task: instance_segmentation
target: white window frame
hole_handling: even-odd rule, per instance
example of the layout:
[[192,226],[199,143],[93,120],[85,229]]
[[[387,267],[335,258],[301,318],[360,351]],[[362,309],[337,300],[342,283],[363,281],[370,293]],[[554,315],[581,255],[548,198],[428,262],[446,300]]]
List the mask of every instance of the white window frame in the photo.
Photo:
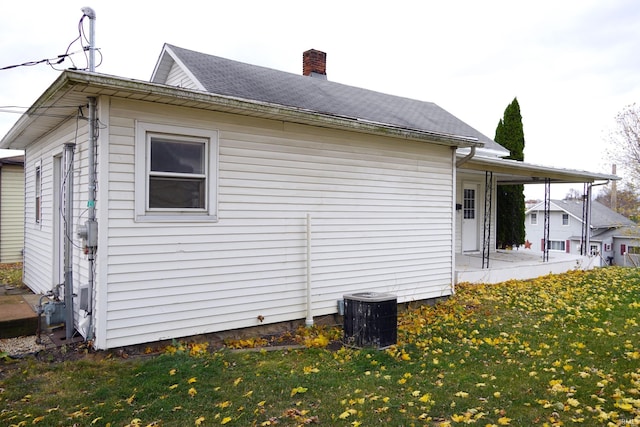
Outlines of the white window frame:
[[43,180],[42,173],[42,163],[40,160],[35,163],[34,172],[34,221],[36,225],[41,226],[42,222],[42,184]]
[[[218,159],[218,131],[205,129],[191,128],[173,125],[143,122],[136,122],[135,131],[135,217],[136,221],[143,222],[218,221],[217,213]],[[151,136],[160,136],[167,139],[174,139],[178,141],[202,141],[205,145],[205,182],[205,208],[183,209],[157,208],[149,209],[148,204],[149,192],[148,188],[150,163],[150,153],[149,146]]]
[[[561,219],[563,227],[564,226],[569,226],[570,224],[570,215],[567,213],[563,213]],[[565,221],[565,217],[566,219],[566,224]]]
[[626,248],[625,254],[635,255],[639,255],[640,253],[640,246],[633,246],[627,245]]
[[537,225],[538,223],[537,216],[538,218],[538,213],[536,212],[531,212],[530,215],[530,224],[533,225]]
[[[548,250],[558,252],[565,252],[566,250],[566,241],[562,240],[548,240],[547,242],[547,246]],[[561,248],[555,248],[552,246],[556,246],[557,243],[557,246],[561,246]]]

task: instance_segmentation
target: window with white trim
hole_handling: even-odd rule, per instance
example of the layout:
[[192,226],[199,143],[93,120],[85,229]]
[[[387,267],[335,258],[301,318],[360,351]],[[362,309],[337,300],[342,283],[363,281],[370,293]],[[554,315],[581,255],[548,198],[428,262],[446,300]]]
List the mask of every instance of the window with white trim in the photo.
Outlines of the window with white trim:
[[627,255],[628,254],[640,255],[640,246],[627,246],[626,251]]
[[136,126],[136,160],[136,201],[136,219],[141,221],[150,220],[217,220],[217,173],[218,141],[217,132],[213,131],[139,122]]
[[39,224],[41,222],[42,206],[41,202],[43,201],[41,196],[42,192],[42,178],[41,165],[39,162],[35,167],[35,223]]
[[531,212],[530,215],[530,221],[531,225],[537,225],[538,223],[538,217],[537,212]]
[[569,214],[565,213],[563,213],[562,216],[562,225],[565,226],[569,225]]
[[553,240],[549,240],[547,245],[547,249],[549,250],[558,251],[562,251],[564,252],[566,248],[566,243],[564,240],[558,241]]

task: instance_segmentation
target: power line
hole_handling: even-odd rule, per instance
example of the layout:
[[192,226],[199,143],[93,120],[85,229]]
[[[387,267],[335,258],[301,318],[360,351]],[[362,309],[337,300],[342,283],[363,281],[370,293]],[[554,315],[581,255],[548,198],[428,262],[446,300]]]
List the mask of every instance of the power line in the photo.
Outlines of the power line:
[[[0,71],[21,67],[34,66],[40,64],[45,63],[55,70],[62,71],[63,69],[56,68],[56,66],[64,62],[68,58],[71,62],[73,66],[69,69],[80,70],[88,70],[88,61],[87,52],[91,46],[85,44],[86,40],[83,23],[84,19],[88,16],[84,13],[78,24],[78,35],[69,44],[64,54],[60,54],[53,58],[46,58],[38,60],[24,62],[19,64],[5,66],[0,68]],[[82,68],[78,68],[71,57],[78,53],[84,53],[85,60],[87,61],[87,67]],[[81,49],[70,53],[71,48],[76,42],[80,42]],[[100,62],[95,67],[99,66],[102,62],[102,55],[99,49],[95,49],[100,55]]]

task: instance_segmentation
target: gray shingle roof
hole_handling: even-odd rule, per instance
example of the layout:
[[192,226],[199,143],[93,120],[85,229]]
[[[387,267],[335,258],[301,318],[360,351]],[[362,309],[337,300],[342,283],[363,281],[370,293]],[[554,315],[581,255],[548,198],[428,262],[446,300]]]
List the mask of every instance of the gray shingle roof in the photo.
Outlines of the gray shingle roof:
[[[323,114],[389,125],[401,128],[434,133],[444,135],[474,138],[485,144],[485,148],[504,150],[500,145],[435,104],[387,94],[337,83],[320,78],[309,77],[244,63],[198,52],[167,44],[170,49],[208,92],[217,94],[307,110]],[[153,82],[163,83],[162,78],[156,75]]]
[[[593,201],[591,207],[591,224],[593,228],[616,228],[624,226],[633,226],[637,225],[633,221],[622,215],[614,211],[602,204],[596,201]],[[576,200],[552,200],[552,202],[572,215],[582,219],[582,213],[583,205],[582,201]]]

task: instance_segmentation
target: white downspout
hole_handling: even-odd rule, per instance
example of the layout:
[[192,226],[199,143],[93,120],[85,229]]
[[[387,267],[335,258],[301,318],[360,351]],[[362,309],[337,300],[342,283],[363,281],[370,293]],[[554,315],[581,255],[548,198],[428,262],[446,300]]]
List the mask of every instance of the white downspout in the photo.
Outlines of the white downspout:
[[456,275],[456,227],[455,227],[457,220],[456,201],[457,179],[457,168],[458,168],[473,158],[476,152],[476,146],[474,145],[470,147],[470,152],[464,157],[456,161],[456,155],[457,147],[453,147],[452,152],[452,176],[453,180],[452,191],[453,204],[452,209],[452,233],[453,231],[452,240],[452,282],[451,289],[453,294],[455,293]]
[[451,293],[455,295],[455,287],[457,279],[456,274],[456,232],[457,214],[456,207],[457,185],[457,176],[456,153],[456,147],[452,147],[452,153],[452,214],[451,218],[452,222],[451,255],[452,264],[451,269],[451,277],[452,281],[451,286]]
[[458,160],[455,165],[456,167],[460,167],[461,166],[475,156],[476,150],[476,146],[472,146],[469,153],[464,157]]
[[305,322],[305,326],[309,327],[313,326],[314,322],[313,318],[312,301],[312,287],[311,264],[311,218],[310,213],[307,213],[306,218],[306,288],[306,296],[307,314]]

